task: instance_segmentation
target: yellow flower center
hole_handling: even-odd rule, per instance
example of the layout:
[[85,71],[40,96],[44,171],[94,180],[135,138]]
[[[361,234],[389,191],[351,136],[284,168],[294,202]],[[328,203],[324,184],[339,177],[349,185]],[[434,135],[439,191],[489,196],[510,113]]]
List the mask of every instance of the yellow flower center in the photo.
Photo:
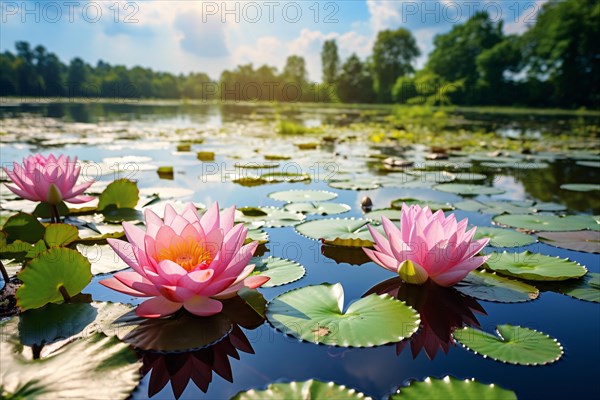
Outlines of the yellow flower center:
[[198,265],[203,263],[210,264],[212,261],[212,257],[210,251],[203,246],[203,244],[198,242],[191,238],[187,240],[178,242],[159,251],[157,258],[159,262],[163,260],[169,260],[176,263],[188,271],[194,270]]

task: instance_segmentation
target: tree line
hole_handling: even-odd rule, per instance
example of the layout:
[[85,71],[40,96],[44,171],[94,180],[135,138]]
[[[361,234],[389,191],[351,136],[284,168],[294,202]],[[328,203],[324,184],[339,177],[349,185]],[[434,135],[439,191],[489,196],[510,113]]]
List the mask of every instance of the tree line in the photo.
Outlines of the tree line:
[[521,35],[503,34],[503,21],[494,21],[484,12],[477,13],[464,23],[453,26],[451,30],[434,38],[434,47],[422,69],[414,70],[415,60],[421,53],[411,32],[403,28],[378,32],[370,57],[363,59],[354,54],[342,61],[335,40],[325,41],[322,48],[322,84],[309,81],[304,58],[296,55],[289,56],[282,71],[266,64],[256,68],[251,64],[241,65],[232,70],[224,70],[217,82],[204,73],[172,74],[141,67],[129,68],[100,61],[94,66],[77,57],[66,64],[42,46],[31,47],[27,42],[16,42],[15,54],[7,50],[0,55],[0,90],[3,96],[128,98],[178,98],[212,100],[314,101],[360,103],[394,103],[440,105],[513,105],[551,107],[600,107],[600,2],[593,0],[566,0],[559,2],[549,2],[544,5],[534,25]]

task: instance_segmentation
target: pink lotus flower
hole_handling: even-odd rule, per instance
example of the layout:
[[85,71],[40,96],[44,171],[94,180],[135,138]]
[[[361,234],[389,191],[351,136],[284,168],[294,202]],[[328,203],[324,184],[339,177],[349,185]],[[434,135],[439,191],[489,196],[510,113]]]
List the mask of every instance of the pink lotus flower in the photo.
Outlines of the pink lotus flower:
[[25,199],[57,205],[63,201],[71,203],[83,203],[93,200],[93,197],[81,195],[83,192],[93,184],[93,180],[80,184],[76,184],[81,169],[77,164],[77,157],[72,160],[63,154],[57,158],[51,153],[47,158],[40,154],[37,154],[23,159],[23,164],[13,163],[13,170],[11,171],[4,167],[5,172],[17,187],[6,185],[12,192]]
[[476,228],[466,231],[468,219],[457,222],[454,214],[446,217],[440,209],[434,215],[428,207],[422,208],[417,205],[408,206],[403,203],[400,229],[385,217],[382,217],[382,224],[387,238],[369,226],[370,231],[375,243],[375,250],[364,248],[365,253],[377,264],[391,271],[398,273],[405,282],[415,284],[423,284],[429,279],[442,286],[451,286],[459,282],[471,271],[477,268],[485,262],[489,256],[476,256],[487,244],[489,239],[472,240]]
[[166,205],[164,221],[150,210],[145,210],[146,232],[126,221],[123,225],[129,243],[121,240],[107,239],[114,251],[134,270],[116,273],[113,278],[100,281],[104,286],[129,295],[141,297],[153,297],[139,305],[135,311],[139,317],[156,318],[172,314],[183,307],[197,316],[208,316],[219,313],[223,307],[219,299],[234,297],[241,288],[258,288],[270,279],[263,276],[249,276],[256,266],[247,264],[257,248],[258,241],[243,245],[248,231],[242,224],[234,225],[234,206],[220,213],[218,204],[214,205],[200,218],[194,205],[190,203],[180,215],[171,205]]

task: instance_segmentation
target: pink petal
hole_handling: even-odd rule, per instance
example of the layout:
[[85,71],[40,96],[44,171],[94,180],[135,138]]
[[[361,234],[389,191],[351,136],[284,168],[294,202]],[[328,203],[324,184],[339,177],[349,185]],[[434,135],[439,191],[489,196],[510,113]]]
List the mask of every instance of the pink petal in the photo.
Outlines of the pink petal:
[[79,195],[81,196],[71,197],[67,199],[65,197],[64,201],[68,203],[75,204],[80,204],[89,202],[95,200],[95,197],[91,196]]
[[384,253],[391,256],[393,255],[388,239],[380,233],[370,225],[366,226],[369,230],[371,235],[374,240],[375,246],[374,244],[375,249]]
[[125,285],[114,277],[98,281],[104,286],[122,293],[133,296],[138,297],[151,297],[152,295],[140,292],[129,287]]
[[187,271],[182,267],[178,264],[170,260],[163,260],[159,262],[158,267],[156,272],[163,278],[173,285],[176,285],[180,278],[186,275]]
[[165,316],[172,314],[177,311],[182,307],[182,304],[180,303],[173,302],[163,297],[155,297],[145,301],[138,306],[136,310],[136,314],[141,317],[146,318],[157,318]]
[[226,233],[232,229],[234,225],[235,211],[236,210],[235,206],[233,206],[226,209],[221,212],[220,221],[220,226],[222,230]]
[[138,261],[135,257],[135,254],[133,249],[133,245],[127,242],[120,240],[109,238],[107,242],[115,252],[128,266],[132,268],[138,273],[142,274],[142,268],[138,265]]
[[199,296],[195,296],[185,302],[184,305],[185,309],[191,313],[201,317],[214,315],[220,313],[223,307],[222,303],[220,301],[206,297]]
[[220,227],[220,218],[219,207],[216,201],[207,211],[200,220],[200,222],[205,232],[209,232]]
[[124,229],[127,238],[129,242],[135,245],[140,248],[144,248],[144,242],[145,232],[141,229],[137,227],[129,222],[123,222],[122,225]]
[[399,261],[399,260],[384,253],[371,250],[367,248],[363,248],[363,250],[369,258],[382,267],[391,271],[397,274],[399,264],[404,260]]
[[155,296],[160,295],[160,291],[147,279],[143,277],[136,272],[130,271],[125,271],[123,272],[119,272],[114,275],[114,277],[125,285],[135,290],[146,294],[149,296]]
[[189,289],[198,294],[207,286],[206,282],[207,282],[212,278],[214,274],[214,270],[210,269],[203,270],[198,270],[190,272],[179,280],[178,285]]

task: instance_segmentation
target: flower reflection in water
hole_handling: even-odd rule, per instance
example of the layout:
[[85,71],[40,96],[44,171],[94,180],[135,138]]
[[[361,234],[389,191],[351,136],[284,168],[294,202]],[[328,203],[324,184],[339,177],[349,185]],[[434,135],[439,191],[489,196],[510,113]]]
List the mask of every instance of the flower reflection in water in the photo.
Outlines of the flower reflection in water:
[[175,398],[179,398],[187,387],[190,380],[202,391],[206,392],[212,380],[213,371],[229,382],[233,382],[233,376],[229,358],[230,357],[240,360],[239,351],[247,353],[254,354],[253,348],[242,330],[238,325],[234,325],[230,334],[215,344],[200,350],[182,353],[163,354],[150,352],[144,352],[142,356],[143,366],[141,372],[144,376],[150,372],[148,391],[148,397],[153,397],[158,393],[170,382]]
[[429,359],[433,360],[440,348],[447,354],[451,345],[453,345],[452,332],[456,329],[465,326],[480,326],[475,314],[487,315],[482,306],[474,299],[466,296],[452,288],[441,287],[430,281],[422,286],[413,285],[404,283],[400,278],[396,277],[378,284],[369,290],[363,297],[373,293],[382,294],[386,293],[393,297],[406,302],[420,313],[421,319],[421,324],[418,332],[407,341],[398,342],[396,346],[398,356],[410,341],[413,358],[416,358],[422,348]]

